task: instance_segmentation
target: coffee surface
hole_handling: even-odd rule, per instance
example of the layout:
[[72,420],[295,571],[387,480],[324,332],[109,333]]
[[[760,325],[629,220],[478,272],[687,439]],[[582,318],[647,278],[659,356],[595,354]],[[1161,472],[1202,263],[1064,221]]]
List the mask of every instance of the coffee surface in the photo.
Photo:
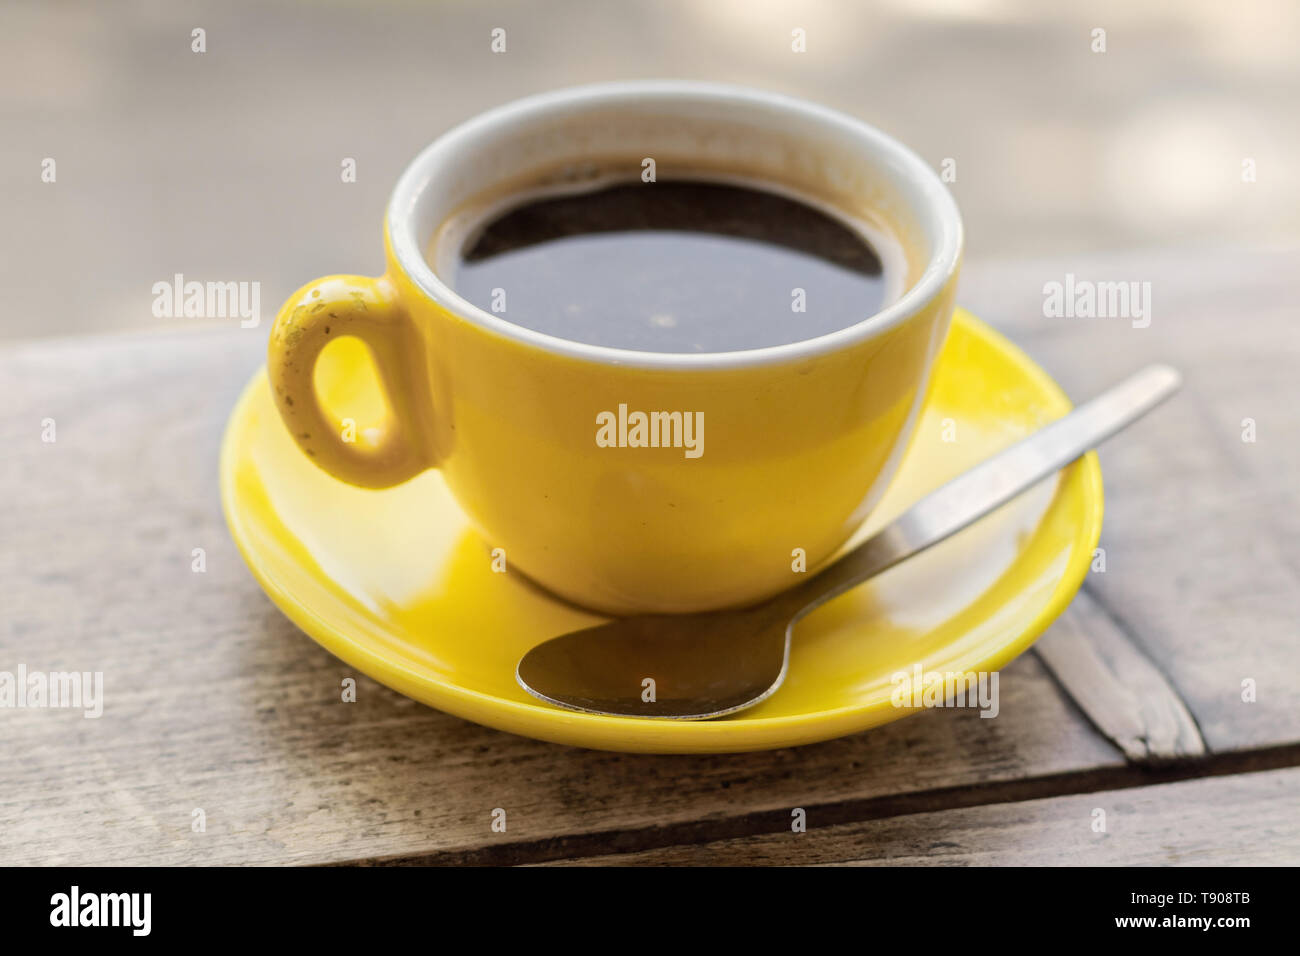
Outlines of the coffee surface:
[[453,287],[470,302],[508,322],[572,341],[631,350],[678,353],[739,351],[803,341],[854,325],[882,309],[894,276],[863,230],[795,199],[745,186],[698,181],[636,182],[604,186],[585,192],[525,199],[469,235],[451,264]]

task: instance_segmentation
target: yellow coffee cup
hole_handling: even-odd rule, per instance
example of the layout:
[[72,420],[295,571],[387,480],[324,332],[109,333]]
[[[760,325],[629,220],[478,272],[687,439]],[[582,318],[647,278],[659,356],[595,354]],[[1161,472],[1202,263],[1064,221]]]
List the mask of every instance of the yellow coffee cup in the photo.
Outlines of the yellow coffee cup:
[[[843,544],[879,501],[909,441],[952,310],[962,246],[961,218],[947,189],[925,163],[896,141],[852,118],[800,100],[742,88],[687,82],[651,81],[586,86],[532,97],[487,112],[443,135],[415,159],[398,181],[385,220],[386,272],[383,277],[333,276],[309,283],[291,296],[278,315],[268,346],[268,372],[279,412],[298,445],[326,472],[355,485],[381,490],[434,467],[492,546],[504,548],[508,565],[571,601],[612,613],[693,611],[754,602],[790,585],[799,566],[811,573]],[[905,254],[903,291],[879,311],[830,334],[776,347],[707,354],[637,352],[569,341],[519,326],[467,302],[433,268],[424,254],[439,227],[465,210],[552,181],[581,178],[595,164],[628,161],[639,171],[644,158],[654,158],[660,178],[676,170],[767,184],[888,230]],[[316,358],[329,342],[350,335],[368,345],[390,410],[383,426],[353,436],[321,405],[312,383]],[[619,440],[653,417],[665,440],[655,447]]]

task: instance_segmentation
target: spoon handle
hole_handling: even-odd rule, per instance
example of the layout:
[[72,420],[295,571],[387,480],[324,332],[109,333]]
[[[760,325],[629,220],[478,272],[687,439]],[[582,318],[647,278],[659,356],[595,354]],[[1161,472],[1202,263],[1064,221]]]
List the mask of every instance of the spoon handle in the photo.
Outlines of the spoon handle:
[[774,599],[790,610],[792,618],[801,615],[871,577],[953,535],[1068,464],[1158,405],[1178,389],[1182,377],[1172,367],[1156,364],[1146,368],[932,492],[883,529],[800,586]]

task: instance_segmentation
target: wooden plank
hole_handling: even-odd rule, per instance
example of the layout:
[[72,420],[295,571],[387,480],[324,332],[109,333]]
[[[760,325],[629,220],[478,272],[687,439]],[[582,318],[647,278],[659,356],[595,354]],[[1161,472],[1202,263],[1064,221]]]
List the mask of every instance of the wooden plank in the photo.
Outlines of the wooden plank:
[[1206,746],[1182,699],[1164,676],[1084,589],[1047,634],[1034,645],[1036,654],[1063,685],[1094,725],[1122,750],[1128,760],[1135,763],[1151,763],[1205,756]]
[[[1220,751],[1279,745],[1300,739],[1300,524],[1300,335],[1293,305],[1300,293],[1297,249],[1173,250],[994,263],[970,271],[960,296],[974,312],[1004,329],[1078,398],[1092,394],[1149,361],[1167,361],[1185,372],[1184,392],[1100,451],[1107,498],[1102,540],[1107,570],[1090,575],[1088,590],[1178,690],[1211,750]],[[1151,323],[1136,329],[1130,320],[1043,318],[1043,285],[1069,274],[1091,281],[1151,282]],[[1243,419],[1255,420],[1256,441],[1243,441]]]
[[1242,774],[1161,785],[906,815],[835,826],[819,826],[816,810],[807,814],[807,832],[795,833],[789,828],[765,836],[668,847],[644,852],[598,856],[569,861],[580,865],[657,866],[851,865],[1138,866],[1200,865],[1219,866],[1297,865],[1300,861],[1300,829],[1296,825],[1296,808],[1300,800],[1300,768]]
[[[362,678],[357,704],[340,704],[339,681],[355,674],[295,629],[260,592],[231,543],[220,514],[216,483],[218,435],[239,390],[260,360],[263,336],[251,330],[164,337],[120,337],[25,347],[0,358],[0,390],[6,395],[0,443],[8,452],[0,477],[0,559],[7,605],[0,637],[0,667],[104,671],[106,712],[98,721],[59,711],[0,711],[10,759],[0,763],[0,863],[167,863],[312,862],[416,855],[727,818],[813,799],[834,802],[1122,764],[1122,759],[1068,706],[1038,662],[1026,657],[1004,672],[1000,718],[951,711],[919,715],[867,735],[795,750],[720,757],[642,757],[573,750],[509,736],[431,711]],[[492,834],[490,813],[497,806],[507,809],[508,833]],[[206,574],[190,572],[194,547],[206,549]],[[57,442],[41,442],[41,421],[55,418]],[[191,812],[205,811],[207,832],[191,833]]]
[[[571,750],[511,737],[429,711],[363,679],[358,704],[339,706],[338,685],[351,672],[295,630],[259,592],[227,537],[215,487],[218,437],[234,398],[262,356],[264,329],[44,343],[0,353],[0,529],[0,575],[6,607],[0,618],[0,668],[104,670],[109,710],[98,722],[59,711],[0,711],[12,759],[0,763],[0,862],[320,862],[502,852],[517,844],[536,860],[565,854],[571,837],[634,849],[743,827],[735,822],[801,805],[837,807],[850,818],[863,801],[921,796],[953,805],[964,788],[1022,786],[1029,796],[1105,786],[1123,760],[1068,703],[1034,657],[1021,658],[1003,674],[1001,718],[989,721],[957,710],[921,715],[859,737],[793,750],[724,757],[639,757]],[[1107,570],[1089,581],[1107,613],[1170,678],[1216,751],[1300,740],[1295,634],[1296,492],[1279,474],[1300,452],[1280,439],[1288,424],[1264,397],[1291,395],[1284,341],[1271,350],[1265,333],[1280,336],[1288,274],[1230,260],[1199,270],[1201,295],[1178,299],[1185,339],[1124,352],[1114,332],[1013,326],[1011,330],[1078,395],[1092,392],[1149,358],[1171,358],[1188,372],[1190,391],[1102,454],[1108,490]],[[1213,371],[1219,358],[1238,348],[1209,315],[1253,282],[1255,376]],[[1213,446],[1241,401],[1268,427],[1244,459],[1234,445]],[[1259,703],[1231,706],[1240,673],[1259,675]],[[1040,286],[1049,268],[1034,264],[1016,290]],[[1177,275],[1178,268],[1136,261],[1136,274]],[[490,832],[490,810],[508,809],[508,833]],[[189,572],[193,547],[206,548],[208,573]],[[57,421],[58,442],[39,441],[46,417]],[[207,813],[206,833],[190,830],[195,807]]]

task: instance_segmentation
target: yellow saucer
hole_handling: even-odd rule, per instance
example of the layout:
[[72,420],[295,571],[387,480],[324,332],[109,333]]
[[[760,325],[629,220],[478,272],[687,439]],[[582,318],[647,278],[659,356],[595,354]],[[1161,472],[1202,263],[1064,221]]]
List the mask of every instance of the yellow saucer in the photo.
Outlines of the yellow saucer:
[[[223,506],[232,535],[256,578],[277,606],[321,645],[365,674],[423,703],[488,726],[549,741],[608,750],[667,753],[737,752],[810,743],[860,731],[912,713],[891,703],[896,673],[995,671],[1026,649],[1071,600],[1089,567],[1102,522],[1102,481],[1095,453],[950,540],[816,610],[796,628],[786,683],[772,698],[749,710],[714,722],[681,722],[601,717],[562,710],[536,701],[515,683],[515,665],[524,652],[545,639],[601,619],[549,596],[512,568],[494,573],[491,544],[474,532],[434,471],[391,490],[371,491],[347,486],[318,470],[285,433],[262,371],[244,391],[227,426],[219,465]],[[967,313],[958,310],[935,373],[935,386],[906,459],[880,508],[855,542],[949,478],[1071,408],[1060,388],[1021,351]],[[379,400],[362,346],[342,339],[323,354],[316,380],[325,405],[364,422]]]

